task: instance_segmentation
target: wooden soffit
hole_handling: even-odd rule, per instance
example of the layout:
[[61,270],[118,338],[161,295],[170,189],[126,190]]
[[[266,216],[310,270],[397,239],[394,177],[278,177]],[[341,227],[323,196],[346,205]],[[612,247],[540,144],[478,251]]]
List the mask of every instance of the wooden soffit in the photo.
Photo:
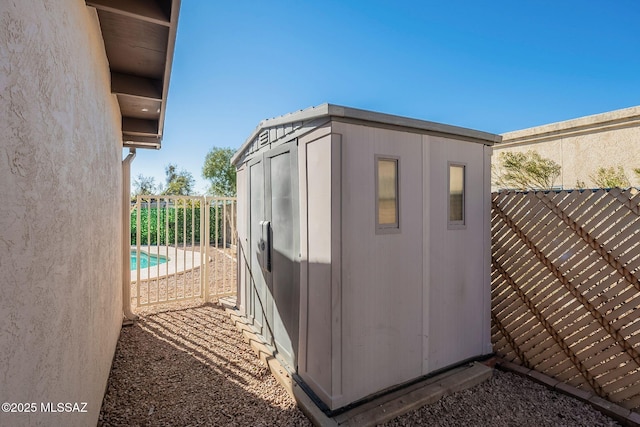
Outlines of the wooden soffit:
[[99,20],[106,53],[110,68],[112,93],[116,94],[122,116],[122,134],[124,147],[147,148],[159,149],[161,145],[168,89],[175,43],[180,4],[180,0],[86,0],[86,5],[96,8]]

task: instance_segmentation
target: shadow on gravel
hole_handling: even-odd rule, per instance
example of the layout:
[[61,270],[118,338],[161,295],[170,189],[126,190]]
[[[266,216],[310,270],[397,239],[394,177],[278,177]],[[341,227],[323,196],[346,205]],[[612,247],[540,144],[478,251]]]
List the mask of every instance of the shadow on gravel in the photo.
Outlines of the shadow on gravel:
[[203,306],[163,312],[145,317],[133,325],[122,329],[111,371],[98,426],[159,426],[163,425],[252,426],[298,426],[311,425],[285,391],[270,374],[228,319],[221,307],[209,304]]

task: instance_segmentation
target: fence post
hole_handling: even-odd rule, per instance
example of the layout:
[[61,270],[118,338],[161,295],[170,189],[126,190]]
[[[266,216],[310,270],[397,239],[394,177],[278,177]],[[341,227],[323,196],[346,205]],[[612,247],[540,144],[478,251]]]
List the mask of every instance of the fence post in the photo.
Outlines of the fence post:
[[201,215],[201,221],[204,216],[204,227],[201,227],[201,230],[204,230],[204,251],[203,282],[204,280],[203,289],[203,293],[204,301],[207,302],[209,301],[209,252],[210,214],[210,202],[206,195],[204,196],[202,202],[204,213],[204,215]]
[[141,197],[139,194],[136,199],[136,264],[136,304],[139,308],[140,304],[141,278],[140,272],[141,264],[140,266],[141,240]]

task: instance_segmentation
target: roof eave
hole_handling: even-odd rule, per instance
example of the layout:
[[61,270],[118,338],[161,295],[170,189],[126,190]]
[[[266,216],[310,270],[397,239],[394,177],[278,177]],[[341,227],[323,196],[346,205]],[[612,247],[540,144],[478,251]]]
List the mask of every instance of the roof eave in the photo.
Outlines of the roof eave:
[[87,6],[94,7],[97,11],[111,75],[111,90],[117,97],[122,117],[122,138],[124,147],[147,148],[161,148],[169,85],[177,31],[177,27],[181,0],[138,0],[134,2],[122,0],[85,0]]

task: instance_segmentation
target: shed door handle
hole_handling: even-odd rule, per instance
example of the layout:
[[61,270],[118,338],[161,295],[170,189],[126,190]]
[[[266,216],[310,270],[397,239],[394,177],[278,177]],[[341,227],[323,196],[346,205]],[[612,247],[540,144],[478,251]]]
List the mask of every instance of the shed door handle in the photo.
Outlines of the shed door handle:
[[263,254],[263,267],[266,271],[271,272],[271,232],[270,221],[261,221],[262,234],[261,245],[261,250]]

